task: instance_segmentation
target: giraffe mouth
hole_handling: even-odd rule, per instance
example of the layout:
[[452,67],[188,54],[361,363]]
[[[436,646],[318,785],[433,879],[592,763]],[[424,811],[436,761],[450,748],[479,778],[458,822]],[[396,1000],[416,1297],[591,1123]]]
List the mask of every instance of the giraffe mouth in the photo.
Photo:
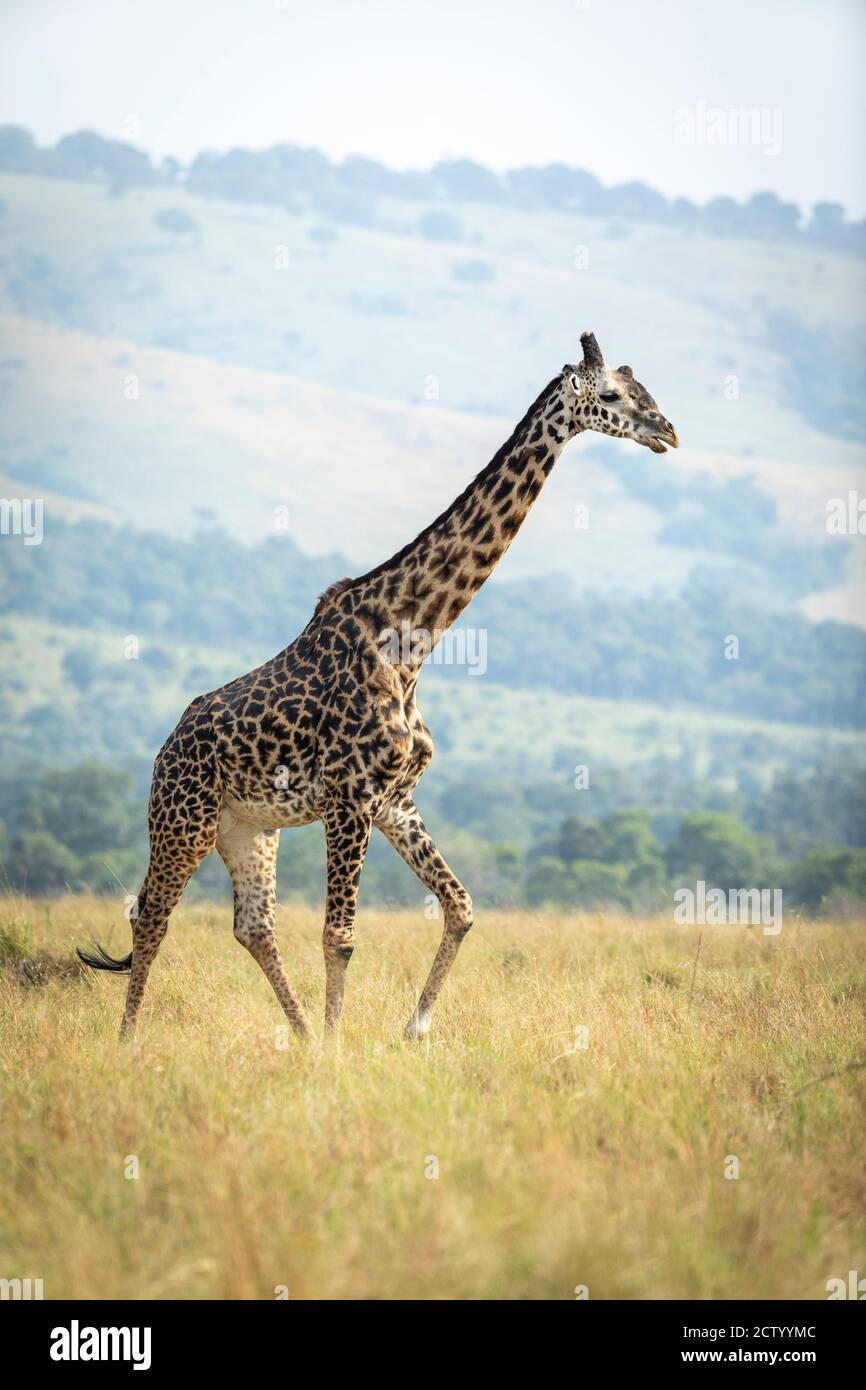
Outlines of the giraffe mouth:
[[670,426],[666,429],[657,432],[645,440],[646,445],[656,454],[663,454],[667,452],[667,446],[678,448],[680,444],[679,437],[674,427]]

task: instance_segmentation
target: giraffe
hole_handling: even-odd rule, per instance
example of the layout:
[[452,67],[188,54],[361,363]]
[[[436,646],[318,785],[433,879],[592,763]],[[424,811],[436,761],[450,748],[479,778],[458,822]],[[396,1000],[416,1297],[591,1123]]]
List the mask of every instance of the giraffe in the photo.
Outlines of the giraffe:
[[[149,971],[182,891],[204,857],[216,847],[232,878],[235,936],[263,969],[292,1028],[302,1039],[312,1035],[306,1012],[284,969],[275,932],[276,864],[280,829],[322,821],[326,839],[326,899],[323,935],[326,1037],[338,1035],[347,965],[353,952],[355,908],[360,874],[372,830],[380,830],[442,906],[443,932],[429,975],[403,1035],[410,1040],[426,1035],[438,996],[473,919],[471,898],[434,844],[415,805],[414,790],[433,753],[433,740],[415,701],[422,662],[480,588],[510,546],[567,441],[587,429],[636,442],[659,454],[679,444],[677,433],[629,367],[609,368],[593,333],[583,333],[581,363],[567,365],[549,382],[492,460],[444,512],[392,557],[358,578],[339,580],[322,594],[305,629],[286,649],[258,668],[191,702],[156,758],[148,809],[150,860],[132,916],[132,951],[118,960],[99,947],[78,955],[91,968],[130,973],[121,1036],[136,1024]],[[394,649],[393,632],[409,632],[411,640]]]

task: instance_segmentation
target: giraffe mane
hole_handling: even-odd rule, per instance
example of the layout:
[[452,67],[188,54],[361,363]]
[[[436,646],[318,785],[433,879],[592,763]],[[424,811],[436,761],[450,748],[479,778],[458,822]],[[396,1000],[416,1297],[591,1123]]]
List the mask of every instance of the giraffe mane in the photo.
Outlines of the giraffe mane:
[[562,375],[557,375],[547,385],[528,409],[509,437],[489,462],[470,482],[461,494],[439,515],[396,553],[369,571],[347,582],[354,585],[374,579],[404,559],[413,547],[431,534],[459,508],[477,483],[494,472],[519,441],[520,437],[543,404],[551,397],[560,384]]
[[355,582],[352,577],[347,577],[334,582],[330,585],[322,592],[317,601],[314,611],[314,616],[318,616],[336,597]]

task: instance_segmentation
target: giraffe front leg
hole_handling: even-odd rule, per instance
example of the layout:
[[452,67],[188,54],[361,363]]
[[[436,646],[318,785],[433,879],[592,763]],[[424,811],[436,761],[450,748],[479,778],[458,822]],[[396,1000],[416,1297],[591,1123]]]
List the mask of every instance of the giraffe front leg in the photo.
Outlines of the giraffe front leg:
[[326,912],[323,933],[323,947],[325,966],[325,1034],[332,1039],[337,1037],[343,1004],[346,970],[354,948],[354,923],[359,881],[371,829],[371,820],[358,810],[336,805],[323,817],[327,844]]
[[444,930],[436,956],[416,1007],[404,1031],[406,1040],[419,1039],[428,1033],[433,1008],[454,961],[462,941],[472,925],[472,903],[469,894],[453,873],[436,847],[412,801],[392,809],[387,817],[376,824],[426,887],[434,893],[442,906],[444,915]]

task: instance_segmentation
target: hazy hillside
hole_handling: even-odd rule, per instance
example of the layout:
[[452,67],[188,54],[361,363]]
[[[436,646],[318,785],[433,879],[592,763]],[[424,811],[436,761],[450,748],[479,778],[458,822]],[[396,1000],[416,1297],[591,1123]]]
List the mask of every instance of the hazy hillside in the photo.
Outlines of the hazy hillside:
[[[101,338],[35,320],[6,316],[0,326],[14,353],[0,361],[0,434],[8,494],[45,496],[49,526],[52,515],[97,514],[184,536],[206,511],[241,540],[285,532],[313,555],[339,549],[358,570],[394,551],[448,504],[509,433],[514,421],[427,405],[411,406],[167,350],[138,347],[128,340]],[[847,538],[826,536],[825,498],[845,495],[859,472],[829,461],[821,472],[800,464],[683,450],[659,463],[638,447],[587,435],[570,446],[496,579],[561,571],[578,587],[681,588],[695,568],[719,570],[732,590],[758,591],[763,601],[786,604],[811,593],[816,615],[866,621],[860,582],[862,554]],[[576,508],[587,508],[587,527],[576,527]]]
[[[575,214],[519,211],[460,204],[462,243],[423,237],[424,204],[382,203],[377,227],[360,227],[305,213],[197,198],[181,189],[130,189],[118,198],[98,184],[0,175],[5,253],[3,303],[8,310],[158,347],[165,347],[397,400],[421,402],[437,391],[440,406],[518,418],[545,379],[579,351],[578,332],[591,325],[611,358],[630,363],[677,422],[687,447],[807,462],[851,461],[855,452],[841,441],[865,430],[855,353],[864,322],[864,266],[851,257],[805,247],[718,239],[640,223],[611,226]],[[170,231],[156,219],[173,209],[184,214],[191,231]],[[731,400],[727,378],[738,378],[739,396]]]
[[[507,560],[511,576],[562,570],[577,584],[681,588],[698,564],[722,565],[730,585],[756,588],[768,602],[799,602],[810,615],[865,622],[863,548],[825,534],[826,499],[864,488],[866,451],[855,440],[863,410],[849,350],[864,324],[863,262],[820,246],[718,238],[639,221],[609,224],[572,213],[451,202],[460,241],[431,239],[424,202],[379,199],[375,226],[358,226],[323,213],[204,199],[177,187],[131,188],[114,197],[102,184],[10,174],[0,176],[2,247],[1,469],[14,495],[39,490],[93,504],[126,519],[184,534],[200,508],[210,509],[238,537],[256,538],[281,525],[311,554],[338,547],[358,568],[380,559],[428,522],[491,455],[548,376],[576,353],[579,330],[592,323],[610,356],[630,361],[680,427],[684,448],[664,462],[665,489],[648,498],[643,475],[659,473],[646,451],[583,439],[570,448]],[[753,511],[728,505],[743,484],[760,504]],[[575,530],[577,506],[589,507],[589,528]]]

